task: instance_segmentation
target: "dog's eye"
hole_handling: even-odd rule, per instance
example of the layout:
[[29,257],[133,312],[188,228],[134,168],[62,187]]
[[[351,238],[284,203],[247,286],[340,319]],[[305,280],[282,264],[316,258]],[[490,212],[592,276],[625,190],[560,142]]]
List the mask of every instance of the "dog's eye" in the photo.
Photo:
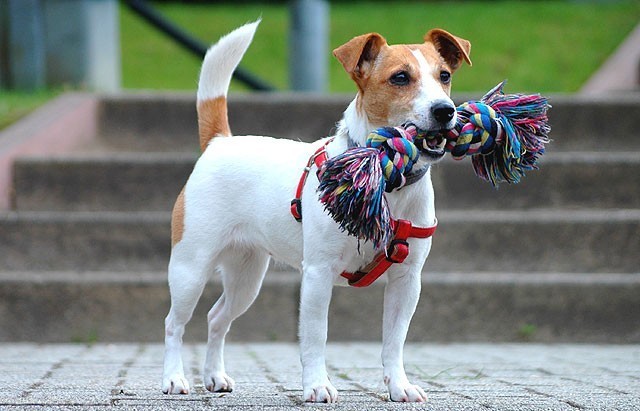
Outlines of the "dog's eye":
[[408,73],[404,71],[399,71],[401,72],[396,73],[390,77],[389,82],[394,85],[400,86],[404,86],[409,84],[410,80],[410,77]]
[[441,71],[440,74],[440,81],[444,84],[449,84],[451,80],[451,73],[447,72],[449,71]]

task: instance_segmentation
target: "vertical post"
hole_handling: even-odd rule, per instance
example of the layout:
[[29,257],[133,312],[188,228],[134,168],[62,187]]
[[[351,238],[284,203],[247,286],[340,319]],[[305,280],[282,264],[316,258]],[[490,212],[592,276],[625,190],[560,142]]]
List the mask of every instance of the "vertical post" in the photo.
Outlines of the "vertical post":
[[8,43],[7,45],[8,37],[8,24],[9,20],[8,15],[8,2],[4,1],[0,1],[0,90],[9,86],[8,79]]
[[102,91],[116,91],[120,85],[120,62],[118,4],[117,0],[43,0],[45,5],[45,22],[47,29],[46,47],[47,51],[47,82],[52,85],[68,83],[83,86]]
[[0,0],[0,87],[29,90],[46,86],[64,85],[68,84],[103,91],[116,91],[120,86],[120,50],[118,8],[118,0]]
[[47,74],[47,84],[52,85],[66,84],[88,86],[84,76],[86,71],[87,61],[86,39],[83,19],[84,9],[83,0],[43,0],[45,24],[47,28],[46,43],[47,56],[46,60]]
[[7,37],[3,39],[6,43],[7,63],[3,64],[8,72],[4,74],[10,87],[25,89],[34,89],[43,87],[45,83],[45,54],[43,18],[39,0],[9,0],[5,5],[6,17],[9,23],[4,30]]
[[119,14],[119,2],[114,0],[103,0],[99,1],[93,0],[88,3],[85,18],[87,29],[88,64],[86,76],[88,81],[93,87],[103,91],[117,91],[121,84],[121,60]]
[[290,62],[289,66],[291,86],[293,90],[302,91],[325,92],[327,87],[328,43],[328,24],[329,6],[327,0],[292,0],[290,7],[291,22],[290,27]]

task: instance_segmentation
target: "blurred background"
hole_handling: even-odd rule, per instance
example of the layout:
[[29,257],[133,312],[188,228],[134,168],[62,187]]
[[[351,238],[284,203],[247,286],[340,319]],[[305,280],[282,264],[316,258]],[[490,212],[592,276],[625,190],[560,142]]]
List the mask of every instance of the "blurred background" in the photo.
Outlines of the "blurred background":
[[[385,36],[390,44],[421,42],[423,33],[437,26],[471,41],[473,68],[464,67],[455,77],[454,90],[459,91],[484,91],[507,77],[513,89],[525,91],[554,92],[576,92],[640,20],[640,2],[619,1],[329,1],[330,6],[328,26],[329,44],[326,54],[353,37],[373,30]],[[243,66],[259,74],[280,89],[288,89],[288,36],[291,23],[290,5],[287,1],[255,2],[244,1],[226,2],[164,2],[153,2],[161,12],[205,42],[214,42],[219,36],[248,21],[262,16],[263,21],[252,47],[243,61]],[[173,45],[162,41],[161,36],[147,27],[127,9],[123,7],[121,13],[123,88],[150,88],[195,89],[195,81],[200,62]],[[328,62],[329,77],[327,92],[351,92],[356,89],[337,61],[331,57]],[[154,65],[154,74],[148,71]]]
[[[440,27],[471,41],[473,67],[463,67],[454,77],[454,91],[473,92],[487,90],[501,80],[508,79],[510,90],[562,93],[576,93],[640,21],[640,1],[376,1],[316,0],[310,1],[190,0],[176,1],[57,0],[0,0],[0,127],[9,123],[43,102],[67,89],[127,90],[138,89],[195,91],[201,57],[168,38],[133,10],[131,3],[146,3],[158,15],[202,45],[208,45],[237,26],[260,17],[263,21],[254,42],[242,63],[243,68],[277,90],[284,91],[296,88],[291,71],[296,61],[307,61],[309,57],[295,58],[296,36],[306,35],[314,44],[314,64],[321,72],[315,92],[354,92],[354,85],[331,54],[333,49],[356,35],[372,31],[382,33],[390,44],[419,42],[429,28]],[[302,3],[311,4],[308,17],[295,9]],[[248,86],[235,81],[231,91],[246,91]],[[68,66],[66,74],[60,74],[55,64]],[[309,33],[310,20],[316,24]]]
[[[415,341],[505,341],[637,343],[640,339],[640,188],[636,176],[640,175],[640,1],[367,1],[311,0],[269,1],[0,0],[0,341],[161,341],[163,319],[170,305],[165,272],[170,253],[170,212],[200,153],[195,106],[198,73],[204,51],[222,35],[247,22],[262,19],[257,35],[240,65],[241,80],[232,81],[228,120],[235,135],[256,134],[310,141],[329,134],[357,89],[331,52],[355,36],[375,30],[392,44],[421,42],[427,30],[438,27],[471,41],[473,67],[463,66],[453,77],[454,100],[458,102],[478,97],[505,78],[507,93],[542,93],[550,98],[551,142],[538,170],[530,172],[518,185],[503,184],[497,189],[477,179],[468,161],[442,161],[432,172],[439,223],[438,234],[423,273],[424,289],[409,339]],[[254,307],[233,326],[232,341],[295,341],[300,276],[291,268],[273,264]],[[365,290],[339,289],[333,293],[331,340],[377,340],[382,286]],[[194,316],[201,321],[222,288],[215,276]],[[189,340],[205,340],[206,327],[193,327],[188,332]]]

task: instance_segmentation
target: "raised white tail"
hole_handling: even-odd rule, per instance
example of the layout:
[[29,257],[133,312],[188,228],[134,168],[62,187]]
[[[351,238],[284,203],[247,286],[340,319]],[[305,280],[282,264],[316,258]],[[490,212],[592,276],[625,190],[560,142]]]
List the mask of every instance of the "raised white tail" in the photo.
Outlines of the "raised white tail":
[[223,37],[207,51],[201,69],[197,94],[197,105],[200,145],[202,150],[205,150],[210,140],[216,136],[231,136],[227,112],[227,93],[233,72],[235,70],[251,42],[260,20],[244,25]]

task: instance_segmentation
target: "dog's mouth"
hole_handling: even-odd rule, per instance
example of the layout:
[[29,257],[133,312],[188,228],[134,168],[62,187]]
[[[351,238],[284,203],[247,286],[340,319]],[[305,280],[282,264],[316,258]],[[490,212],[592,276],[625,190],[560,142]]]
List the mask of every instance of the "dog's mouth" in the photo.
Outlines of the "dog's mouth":
[[422,153],[431,158],[435,159],[439,159],[445,155],[445,151],[446,141],[444,137],[444,132],[437,133],[438,134],[420,139],[421,142],[418,146]]
[[432,159],[441,159],[445,154],[446,141],[445,136],[449,130],[443,129],[436,132],[432,131],[419,129],[415,124],[408,123],[405,127],[411,126],[416,127],[417,133],[419,135],[423,135],[424,137],[417,138],[415,142],[422,154]]

